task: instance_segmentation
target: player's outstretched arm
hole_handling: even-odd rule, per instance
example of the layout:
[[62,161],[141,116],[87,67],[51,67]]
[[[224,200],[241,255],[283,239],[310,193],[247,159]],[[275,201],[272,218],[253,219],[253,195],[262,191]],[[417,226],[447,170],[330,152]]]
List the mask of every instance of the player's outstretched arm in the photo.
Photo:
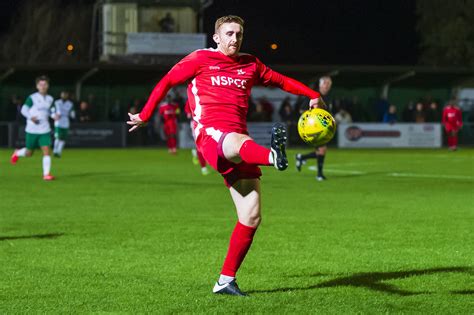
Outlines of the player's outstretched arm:
[[194,76],[195,76],[199,64],[196,52],[193,52],[184,58],[173,67],[158,83],[153,90],[141,112],[137,116],[129,114],[130,120],[128,124],[134,126],[128,131],[132,131],[142,126],[150,119],[158,104],[166,95],[173,86],[183,83]]
[[302,95],[310,98],[310,108],[318,107],[321,108],[327,108],[319,92],[315,91],[304,84],[294,79],[281,74],[271,69],[265,65],[259,60],[257,58],[257,68],[259,72],[261,83],[264,85],[270,85],[278,87],[287,92],[297,95]]

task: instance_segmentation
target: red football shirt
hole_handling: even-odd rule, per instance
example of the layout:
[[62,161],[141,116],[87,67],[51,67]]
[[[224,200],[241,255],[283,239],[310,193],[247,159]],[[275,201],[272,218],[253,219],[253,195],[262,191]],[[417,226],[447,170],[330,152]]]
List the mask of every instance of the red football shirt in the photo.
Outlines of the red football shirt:
[[246,116],[248,108],[248,101],[252,87],[256,85],[273,86],[278,87],[292,94],[304,95],[311,99],[318,98],[320,94],[301,83],[272,70],[253,55],[241,54],[235,57],[226,56],[217,49],[201,49],[193,52],[176,64],[160,81],[156,86],[139,116],[144,121],[149,120],[157,104],[166,94],[171,87],[190,80],[187,91],[188,98],[197,134],[201,128],[213,127],[224,132],[237,132],[242,133],[246,132]]
[[173,103],[162,103],[159,108],[159,113],[165,122],[169,121],[170,120],[176,120],[177,118],[177,112],[179,108],[179,106],[177,104]]
[[462,114],[461,110],[457,107],[452,105],[447,105],[443,110],[442,119],[442,123],[446,126],[457,129],[462,127]]

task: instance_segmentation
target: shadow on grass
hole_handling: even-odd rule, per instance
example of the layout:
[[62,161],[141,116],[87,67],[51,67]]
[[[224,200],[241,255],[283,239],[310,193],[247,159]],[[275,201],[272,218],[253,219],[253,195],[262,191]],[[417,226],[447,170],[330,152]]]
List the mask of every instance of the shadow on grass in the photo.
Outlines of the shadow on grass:
[[54,239],[64,235],[64,233],[49,233],[47,234],[38,234],[32,235],[12,236],[0,236],[0,241],[12,240],[29,239]]
[[[384,281],[402,279],[410,277],[435,274],[444,273],[466,273],[470,274],[474,272],[473,268],[465,267],[439,267],[441,268],[436,268],[413,270],[394,272],[380,272],[358,273],[348,276],[336,278],[332,280],[326,281],[313,285],[301,287],[287,287],[264,290],[258,290],[248,291],[248,293],[271,293],[293,291],[309,290],[321,288],[341,287],[342,286],[360,287],[368,289],[402,296],[406,296],[422,294],[428,294],[431,292],[414,292],[397,288],[396,286],[381,282]],[[450,293],[459,294],[472,294],[472,290],[468,290],[464,291],[453,291]],[[313,275],[308,275],[306,276],[310,277]]]

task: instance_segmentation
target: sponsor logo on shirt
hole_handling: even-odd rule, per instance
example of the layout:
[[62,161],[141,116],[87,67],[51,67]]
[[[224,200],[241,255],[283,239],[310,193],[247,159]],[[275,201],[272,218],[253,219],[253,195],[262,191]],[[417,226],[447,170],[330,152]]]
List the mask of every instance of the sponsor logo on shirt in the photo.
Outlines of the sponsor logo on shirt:
[[223,76],[211,76],[211,80],[212,86],[227,86],[234,85],[239,88],[244,89],[246,89],[246,86],[247,80],[241,79],[235,79],[231,77]]
[[220,70],[220,67],[218,66],[209,66],[209,70]]
[[241,69],[238,69],[237,72],[238,75],[244,75],[245,73],[246,72]]

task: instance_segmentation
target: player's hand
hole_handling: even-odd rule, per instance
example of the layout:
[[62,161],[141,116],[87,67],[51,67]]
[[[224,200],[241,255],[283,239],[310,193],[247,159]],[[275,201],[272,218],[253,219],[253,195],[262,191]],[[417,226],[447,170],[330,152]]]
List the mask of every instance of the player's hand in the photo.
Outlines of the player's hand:
[[129,132],[131,132],[140,127],[142,127],[146,125],[146,123],[141,120],[138,113],[136,114],[134,114],[128,113],[129,117],[129,121],[127,121],[127,124],[131,126],[132,126],[129,130]]
[[60,118],[60,114],[56,114],[54,118],[55,121],[58,121]]
[[35,124],[38,124],[39,122],[38,118],[36,116],[32,116],[31,118],[30,116],[30,120]]
[[311,99],[309,105],[310,109],[317,108],[327,109],[327,106],[324,101],[320,96],[319,98]]

